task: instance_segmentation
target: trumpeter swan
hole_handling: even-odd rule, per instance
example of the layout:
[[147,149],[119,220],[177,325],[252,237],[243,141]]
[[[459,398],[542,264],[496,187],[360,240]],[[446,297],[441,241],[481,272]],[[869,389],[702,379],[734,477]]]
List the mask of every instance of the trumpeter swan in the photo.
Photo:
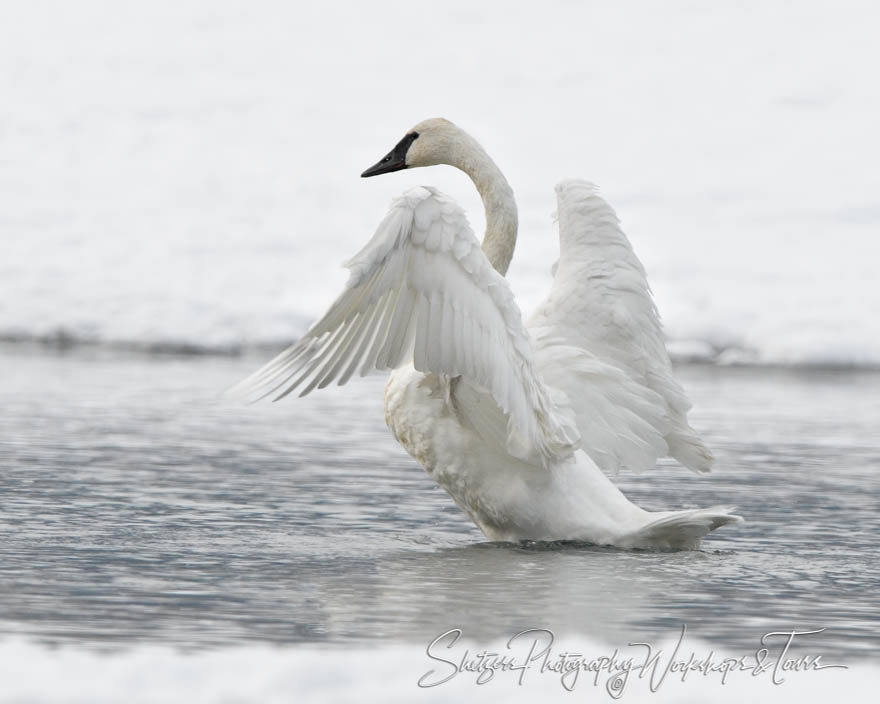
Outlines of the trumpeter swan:
[[708,471],[713,457],[685,420],[690,403],[674,378],[644,271],[612,210],[586,181],[568,180],[556,186],[561,251],[549,296],[525,325],[505,277],[517,236],[517,209],[511,187],[492,159],[470,135],[446,119],[434,118],[414,126],[384,159],[361,174],[365,177],[442,163],[461,169],[471,178],[484,202],[487,226],[481,248],[458,204],[431,187],[413,187],[396,200],[367,245],[346,264],[351,274],[343,293],[300,340],[239,385],[254,394],[284,396],[299,388],[301,396],[335,381],[342,385],[355,373],[392,369],[384,400],[386,422],[397,439],[491,540],[580,540],[622,547],[698,548],[702,536],[719,526],[742,520],[727,507],[649,513],[630,502],[604,474],[622,469],[642,470],[667,453],[696,472]]

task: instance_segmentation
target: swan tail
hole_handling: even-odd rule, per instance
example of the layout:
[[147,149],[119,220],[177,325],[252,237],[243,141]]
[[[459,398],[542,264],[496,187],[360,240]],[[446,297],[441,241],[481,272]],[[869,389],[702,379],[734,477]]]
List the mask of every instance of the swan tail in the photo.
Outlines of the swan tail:
[[743,517],[731,513],[736,507],[728,506],[715,506],[709,508],[688,510],[673,512],[651,522],[628,536],[625,542],[631,547],[648,548],[698,549],[703,536],[715,529],[728,524],[743,522]]

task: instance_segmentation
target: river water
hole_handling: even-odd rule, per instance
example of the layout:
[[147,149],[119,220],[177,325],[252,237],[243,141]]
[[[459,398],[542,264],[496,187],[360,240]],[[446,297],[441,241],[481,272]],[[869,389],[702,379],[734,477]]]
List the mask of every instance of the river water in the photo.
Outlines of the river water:
[[820,638],[823,651],[845,658],[877,651],[876,587],[880,581],[880,498],[874,489],[880,457],[880,373],[683,366],[677,372],[694,400],[693,421],[718,456],[714,473],[700,478],[674,464],[618,480],[626,494],[649,510],[735,503],[747,522],[713,532],[699,552],[626,552],[584,545],[517,545],[490,543],[398,445],[384,426],[381,407],[383,378],[372,377],[305,398],[245,407],[222,400],[218,393],[260,363],[261,357],[144,356],[84,348],[59,354],[16,344],[3,349],[3,365],[15,372],[0,391],[0,535],[0,630],[45,642],[98,648],[147,643],[193,649],[249,643],[340,645],[423,641],[459,625],[474,639],[494,639],[522,628],[541,627],[607,640],[664,638],[686,624],[692,633],[728,650],[751,646],[763,632],[783,628],[827,628]]

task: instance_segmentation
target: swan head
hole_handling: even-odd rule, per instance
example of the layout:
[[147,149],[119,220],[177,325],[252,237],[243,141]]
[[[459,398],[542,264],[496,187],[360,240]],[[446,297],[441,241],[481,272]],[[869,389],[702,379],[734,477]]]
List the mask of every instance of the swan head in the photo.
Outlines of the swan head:
[[451,163],[450,156],[453,152],[456,141],[461,136],[461,130],[451,122],[443,118],[432,118],[415,125],[385,157],[362,173],[361,177],[369,177],[409,168]]

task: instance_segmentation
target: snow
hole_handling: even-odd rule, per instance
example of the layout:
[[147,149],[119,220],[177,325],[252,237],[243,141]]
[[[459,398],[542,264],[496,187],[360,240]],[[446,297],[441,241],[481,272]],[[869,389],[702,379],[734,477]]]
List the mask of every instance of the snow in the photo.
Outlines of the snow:
[[[499,671],[486,683],[477,685],[478,672],[455,672],[452,665],[427,657],[425,645],[275,648],[255,645],[189,653],[153,646],[98,652],[66,647],[50,648],[21,640],[0,641],[0,704],[27,702],[78,704],[153,703],[189,703],[220,704],[253,702],[263,704],[374,701],[404,704],[414,701],[437,702],[513,702],[586,700],[613,702],[606,688],[613,674],[582,671],[576,680],[565,680],[571,691],[564,689],[562,675],[550,670],[541,657],[532,662],[528,671]],[[847,669],[787,671],[730,671],[723,682],[721,671],[682,675],[671,672],[662,680],[662,671],[670,661],[687,662],[692,651],[700,660],[711,655],[720,664],[723,655],[706,643],[687,642],[679,657],[673,657],[674,640],[655,646],[661,653],[656,674],[650,664],[641,678],[637,669],[630,673],[618,700],[632,703],[701,702],[774,704],[824,702],[873,689],[880,679],[880,669],[866,661],[847,664]],[[515,656],[514,664],[523,665],[530,651],[508,650],[502,641],[490,644],[460,642],[454,650],[433,650],[434,656],[458,662],[468,647],[472,663],[483,650]],[[581,636],[563,641],[566,650],[583,654],[585,663],[614,656],[614,647]],[[622,647],[622,653],[639,665],[645,660],[645,649]],[[436,683],[453,674],[449,681],[426,689],[416,683],[432,671],[422,684]],[[755,653],[730,653],[731,658],[752,657]],[[841,664],[822,658],[823,664]]]
[[362,180],[358,174],[390,149],[411,124],[441,114],[472,132],[497,160],[517,192],[522,230],[509,278],[526,313],[542,299],[557,250],[551,219],[555,180],[575,175],[596,182],[617,211],[647,269],[673,350],[682,357],[737,363],[880,365],[880,295],[873,272],[880,255],[879,85],[876,5],[866,2],[666,3],[628,2],[516,4],[452,1],[428,7],[408,2],[305,4],[260,2],[23,2],[6,9],[0,39],[0,338],[62,337],[147,347],[170,345],[218,350],[291,341],[330,303],[346,279],[339,263],[356,252],[372,233],[393,197],[414,184],[434,184],[464,204],[477,231],[483,226],[480,202],[466,177],[442,166]]

